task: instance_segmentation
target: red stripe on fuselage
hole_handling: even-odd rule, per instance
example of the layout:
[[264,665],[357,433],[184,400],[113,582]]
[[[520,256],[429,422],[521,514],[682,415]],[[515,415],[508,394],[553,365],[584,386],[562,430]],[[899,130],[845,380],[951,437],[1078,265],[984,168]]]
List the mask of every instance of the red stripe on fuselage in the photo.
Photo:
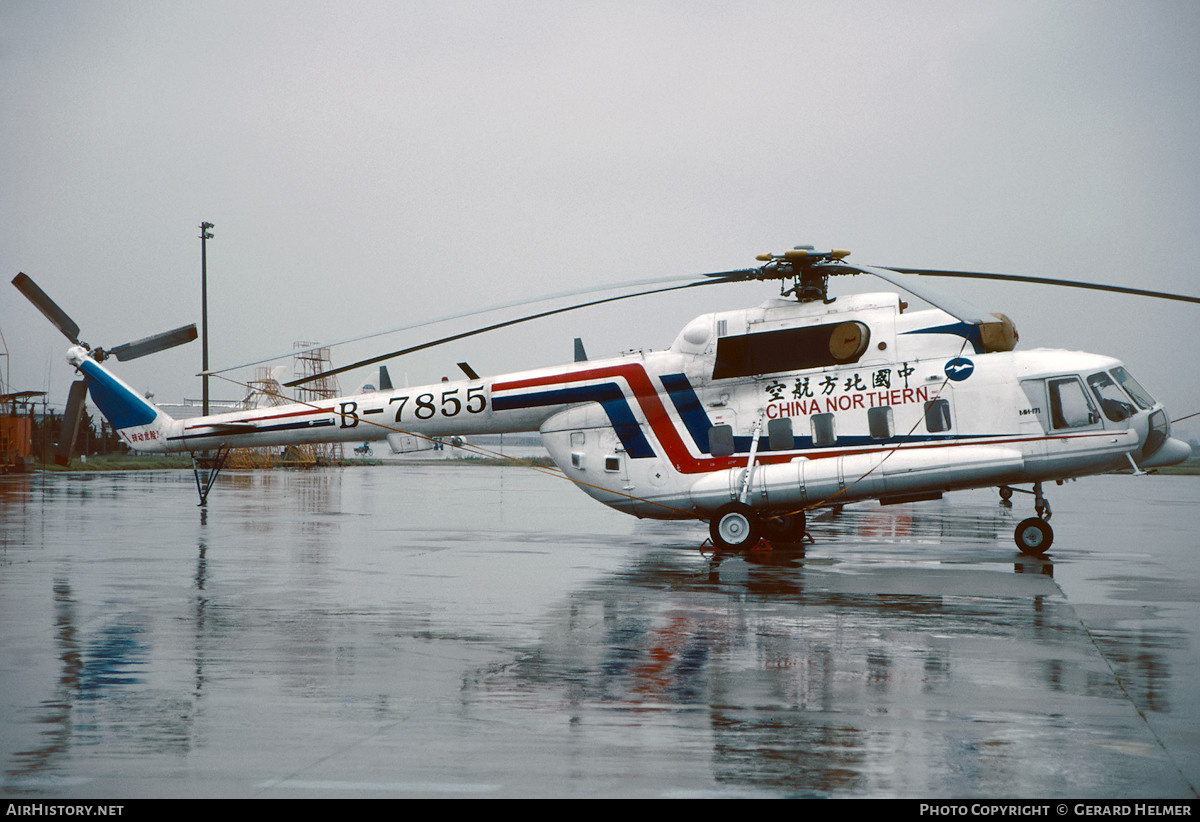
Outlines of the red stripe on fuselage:
[[[690,474],[744,467],[748,457],[696,458],[688,449],[662,403],[660,394],[642,365],[632,364],[613,366],[493,384],[493,391],[508,391],[619,377],[628,383],[640,408],[656,438],[677,470],[684,474]],[[887,452],[902,447],[906,450],[955,447],[971,445],[1004,445],[1058,439],[1112,436],[1107,430],[1067,435],[1061,434],[1030,437],[1026,436],[998,436],[986,438],[959,439],[951,442],[926,443],[903,446],[885,444],[875,448],[866,448],[758,454],[757,464],[786,463],[800,456],[812,459],[820,459],[852,455]]]
[[[712,458],[697,458],[688,449],[661,400],[661,395],[642,365],[632,364],[613,366],[493,384],[493,392],[524,389],[603,379],[622,378],[627,382],[639,407],[655,437],[676,469],[685,474],[702,473],[743,466],[746,460],[734,457]],[[785,462],[797,455],[761,455],[757,463]]]
[[[300,411],[278,414],[260,416],[234,420],[224,421],[231,424],[246,424],[265,421],[318,414],[330,414],[335,413],[333,407],[329,408],[313,408]],[[185,430],[190,430],[194,428],[199,428],[210,427],[212,423],[204,424],[185,426]]]

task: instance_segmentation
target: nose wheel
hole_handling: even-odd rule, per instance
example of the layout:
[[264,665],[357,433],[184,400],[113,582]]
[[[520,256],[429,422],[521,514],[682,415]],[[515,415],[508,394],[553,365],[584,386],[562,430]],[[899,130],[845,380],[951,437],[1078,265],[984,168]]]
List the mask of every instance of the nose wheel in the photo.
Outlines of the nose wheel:
[[1048,500],[1043,496],[1041,482],[1034,485],[1035,506],[1036,516],[1021,521],[1015,528],[1014,537],[1017,546],[1023,554],[1039,556],[1045,555],[1053,542],[1053,531],[1048,522],[1052,514]]
[[1014,536],[1019,550],[1024,554],[1040,556],[1045,555],[1053,542],[1053,532],[1051,527],[1044,519],[1033,517],[1024,520],[1017,525]]

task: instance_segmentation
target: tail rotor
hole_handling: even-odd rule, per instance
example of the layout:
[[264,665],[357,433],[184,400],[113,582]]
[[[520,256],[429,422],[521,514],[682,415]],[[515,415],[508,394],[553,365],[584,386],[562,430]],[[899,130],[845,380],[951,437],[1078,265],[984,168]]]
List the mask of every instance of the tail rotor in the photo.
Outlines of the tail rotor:
[[72,383],[68,397],[67,405],[64,411],[57,448],[55,455],[55,462],[59,465],[65,467],[69,465],[74,455],[74,449],[85,408],[85,403],[87,392],[87,379],[81,379]]
[[[80,339],[80,329],[77,323],[26,274],[20,272],[11,282],[73,345],[82,347],[94,361],[101,362],[110,357],[124,362],[190,342],[198,337],[196,326],[192,324],[106,349],[91,347]],[[85,410],[88,382],[84,377],[74,382],[70,389],[55,459],[59,465],[67,466],[74,454],[74,447]]]
[[13,285],[36,307],[74,344],[87,346],[80,341],[79,336],[80,331],[79,327],[57,304],[37,286],[33,280],[23,273],[19,273],[12,281]]

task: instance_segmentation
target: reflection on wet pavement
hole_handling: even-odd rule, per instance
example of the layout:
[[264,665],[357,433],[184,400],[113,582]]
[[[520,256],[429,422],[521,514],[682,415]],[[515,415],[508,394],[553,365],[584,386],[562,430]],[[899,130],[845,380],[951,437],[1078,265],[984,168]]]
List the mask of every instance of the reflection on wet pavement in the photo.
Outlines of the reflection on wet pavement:
[[565,483],[523,469],[437,465],[299,472],[229,472],[204,509],[196,509],[183,472],[17,477],[0,479],[0,748],[5,796],[690,796],[1099,797],[1192,798],[1200,771],[1197,741],[1197,560],[1189,540],[1197,525],[1200,484],[1190,477],[1105,477],[1055,490],[1056,549],[1049,560],[1022,558],[1011,542],[1015,514],[988,491],[898,507],[852,506],[813,517],[806,547],[714,557],[699,523],[639,522],[596,506]]

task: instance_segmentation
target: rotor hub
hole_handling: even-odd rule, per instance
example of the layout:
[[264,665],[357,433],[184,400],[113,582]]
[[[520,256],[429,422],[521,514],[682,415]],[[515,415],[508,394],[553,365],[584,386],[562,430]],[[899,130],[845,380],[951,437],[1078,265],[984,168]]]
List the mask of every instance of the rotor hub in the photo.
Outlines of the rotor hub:
[[833,249],[826,251],[819,251],[810,246],[799,246],[780,254],[768,253],[757,255],[756,260],[766,263],[758,269],[758,279],[773,279],[792,280],[792,288],[781,288],[781,295],[795,297],[798,302],[828,302],[828,279],[831,266],[839,262],[851,253],[847,250]]

